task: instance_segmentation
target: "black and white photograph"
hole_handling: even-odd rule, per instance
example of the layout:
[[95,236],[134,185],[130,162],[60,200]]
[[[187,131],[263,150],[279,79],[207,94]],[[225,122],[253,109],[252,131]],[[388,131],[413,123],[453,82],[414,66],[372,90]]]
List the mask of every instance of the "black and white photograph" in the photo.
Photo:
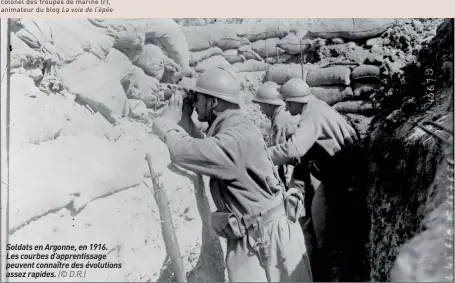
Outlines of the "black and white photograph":
[[454,18],[28,18],[2,18],[2,91],[1,258],[1,282],[454,282],[454,142]]

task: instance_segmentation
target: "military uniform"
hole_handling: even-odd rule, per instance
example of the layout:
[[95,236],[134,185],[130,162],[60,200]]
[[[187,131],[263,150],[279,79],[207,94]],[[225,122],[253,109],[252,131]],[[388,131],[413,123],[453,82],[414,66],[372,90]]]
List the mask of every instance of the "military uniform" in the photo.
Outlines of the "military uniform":
[[[250,121],[240,109],[232,109],[221,112],[210,126],[205,139],[193,138],[175,122],[164,118],[159,118],[154,121],[154,129],[168,146],[172,162],[177,165],[188,170],[211,177],[210,182],[211,195],[218,210],[212,214],[212,226],[219,236],[227,238],[226,264],[230,281],[256,282],[273,281],[313,281],[305,246],[305,240],[297,219],[302,213],[303,205],[299,205],[302,195],[285,193],[282,185],[279,180],[259,129]],[[233,77],[227,74],[222,70],[216,69],[207,71],[200,76],[193,90],[206,95],[210,95],[237,104],[238,90],[233,88],[237,83]]]
[[[341,115],[323,101],[318,100],[311,94],[308,86],[303,81],[293,80],[285,84],[282,89],[285,100],[305,104],[296,132],[289,141],[268,149],[275,164],[285,164],[296,160],[301,163],[294,171],[293,181],[297,180],[304,187],[312,186],[308,182],[310,173],[320,180],[321,184],[314,193],[314,197],[306,195],[307,217],[304,229],[309,229],[306,234],[314,234],[313,245],[309,250],[314,250],[313,266],[316,279],[323,281],[328,281],[332,279],[325,276],[331,273],[332,261],[337,259],[341,270],[342,281],[353,281],[355,270],[361,264],[356,260],[362,257],[363,250],[366,239],[366,217],[364,188],[358,185],[363,184],[355,179],[355,172],[358,167],[357,136],[354,130]],[[356,226],[362,226],[359,234]]]
[[[267,81],[259,87],[253,100],[253,102],[275,106],[276,108],[273,114],[270,118],[272,123],[271,126],[271,133],[273,145],[277,145],[284,142],[294,134],[298,122],[300,118],[299,116],[292,116],[285,108],[285,104],[278,90],[278,85],[272,81]],[[289,183],[293,167],[291,164],[278,166],[278,173],[283,183],[285,184],[286,188]]]

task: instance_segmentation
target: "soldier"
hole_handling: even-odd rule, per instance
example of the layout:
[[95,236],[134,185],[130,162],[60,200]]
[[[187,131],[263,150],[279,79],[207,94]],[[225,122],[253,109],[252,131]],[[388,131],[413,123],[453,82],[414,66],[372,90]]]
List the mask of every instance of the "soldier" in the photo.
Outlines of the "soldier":
[[[292,116],[285,108],[285,104],[278,90],[278,86],[275,82],[268,81],[260,86],[257,91],[256,95],[253,99],[253,102],[260,105],[261,112],[271,120],[272,124],[271,128],[273,145],[277,145],[286,141],[295,131],[297,124],[300,119],[300,115]],[[289,177],[292,173],[292,165],[283,165],[278,168],[279,176],[287,188],[289,181]]]
[[311,197],[305,196],[305,205],[311,205],[310,218],[304,229],[314,229],[318,247],[309,248],[310,252],[314,249],[317,259],[312,264],[315,281],[329,281],[332,267],[331,261],[339,262],[334,264],[340,266],[341,281],[354,281],[362,263],[364,248],[368,235],[368,223],[366,207],[366,198],[363,187],[365,182],[359,178],[363,157],[359,150],[357,134],[344,118],[325,102],[317,99],[311,92],[309,87],[302,79],[291,79],[282,86],[282,94],[286,103],[286,107],[292,115],[302,115],[295,133],[287,142],[268,148],[275,165],[286,164],[296,159],[309,166],[295,167],[292,179],[307,180],[309,172],[322,182],[315,192],[313,200],[306,200]]
[[199,76],[195,86],[187,90],[194,95],[193,105],[196,109],[199,121],[208,122],[209,126],[206,138],[193,138],[178,124],[181,120],[189,121],[192,111],[192,107],[183,103],[182,96],[178,93],[173,94],[161,117],[156,119],[153,124],[154,131],[168,147],[172,162],[176,165],[188,170],[211,177],[210,184],[212,198],[218,210],[212,214],[212,227],[218,235],[227,239],[226,264],[230,281],[254,281],[258,282],[271,281],[312,281],[311,270],[306,252],[304,236],[297,220],[303,213],[302,195],[295,192],[285,192],[277,174],[260,131],[245,115],[239,106],[240,86],[232,74],[222,69],[212,69],[205,72]]

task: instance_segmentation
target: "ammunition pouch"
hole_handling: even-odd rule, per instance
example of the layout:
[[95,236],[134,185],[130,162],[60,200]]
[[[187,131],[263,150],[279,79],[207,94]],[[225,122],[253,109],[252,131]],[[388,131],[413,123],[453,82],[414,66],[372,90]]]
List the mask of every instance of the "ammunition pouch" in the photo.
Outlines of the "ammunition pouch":
[[295,223],[301,217],[305,216],[303,201],[303,194],[298,190],[293,188],[281,195],[274,201],[275,206],[259,214],[238,216],[233,213],[216,211],[211,214],[211,221],[212,229],[221,237],[234,240],[243,238],[247,235],[249,230],[259,229],[261,225],[265,225],[283,216],[287,216],[288,220]]
[[221,237],[232,240],[243,239],[246,235],[249,246],[258,254],[261,264],[266,265],[268,258],[270,232],[268,224],[277,219],[286,216],[288,220],[294,223],[300,218],[305,215],[303,200],[303,195],[298,189],[290,189],[289,191],[281,195],[274,202],[274,206],[266,211],[253,215],[244,215],[239,217],[232,213],[226,213],[217,211],[212,213],[211,220],[213,230]]

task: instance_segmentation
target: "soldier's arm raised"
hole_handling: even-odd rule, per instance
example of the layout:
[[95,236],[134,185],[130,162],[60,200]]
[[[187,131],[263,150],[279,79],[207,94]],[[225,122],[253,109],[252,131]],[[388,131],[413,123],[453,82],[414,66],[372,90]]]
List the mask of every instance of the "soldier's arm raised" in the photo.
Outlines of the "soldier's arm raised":
[[241,154],[237,152],[239,147],[234,144],[236,141],[234,133],[229,130],[221,132],[215,136],[203,139],[193,138],[181,127],[173,121],[163,118],[159,118],[154,121],[154,127],[161,130],[161,140],[165,142],[169,149],[171,160],[177,165],[185,169],[192,171],[196,173],[227,180],[234,178],[237,168],[235,160],[239,159]]
[[320,137],[322,133],[322,129],[321,125],[318,121],[317,116],[313,115],[315,112],[306,112],[302,117],[299,123],[295,133],[289,140],[281,144],[270,147],[268,150],[274,164],[277,165],[289,164],[294,160],[300,158],[306,154]]

